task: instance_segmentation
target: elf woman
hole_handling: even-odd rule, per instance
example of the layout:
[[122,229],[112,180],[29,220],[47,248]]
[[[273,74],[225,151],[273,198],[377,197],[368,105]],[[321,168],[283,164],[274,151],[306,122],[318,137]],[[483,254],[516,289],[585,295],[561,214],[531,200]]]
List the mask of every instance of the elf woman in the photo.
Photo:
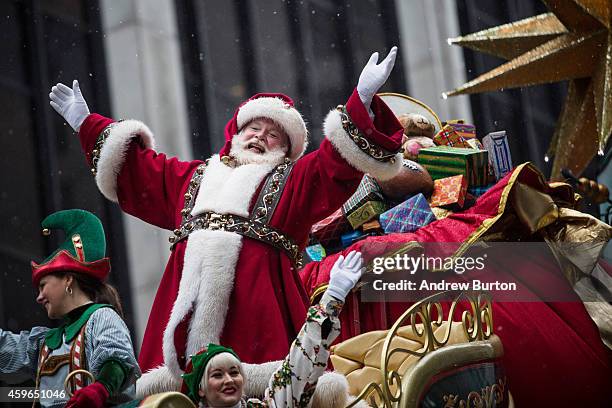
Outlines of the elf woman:
[[[95,408],[133,398],[135,380],[141,374],[134,355],[129,332],[121,316],[122,310],[116,290],[105,282],[110,270],[110,260],[105,255],[105,236],[101,222],[95,215],[83,210],[74,209],[57,212],[49,216],[42,221],[43,234],[48,235],[51,228],[62,228],[65,232],[66,238],[62,245],[41,264],[32,263],[32,277],[34,285],[38,290],[37,302],[43,305],[50,319],[63,319],[58,328],[35,327],[17,334],[0,330],[0,380],[9,383],[18,383],[31,379],[35,381],[40,405],[44,407],[88,407]],[[88,371],[93,375],[94,381],[84,374],[72,375],[68,382],[68,387],[73,396],[64,391],[64,383],[69,373],[79,369]]]
[[[256,408],[309,407],[319,378],[324,372],[328,364],[329,348],[340,332],[340,324],[338,316],[346,296],[360,278],[363,271],[363,259],[359,252],[352,251],[346,257],[340,256],[333,267],[328,287],[318,304],[310,307],[305,322],[291,347],[287,356],[270,380],[263,399],[243,399],[243,384],[250,379],[244,377],[241,363],[235,352],[228,348],[212,344],[192,358],[183,377],[183,391],[200,407],[245,407]],[[317,405],[328,408],[334,406],[346,406],[345,395],[327,395]]]

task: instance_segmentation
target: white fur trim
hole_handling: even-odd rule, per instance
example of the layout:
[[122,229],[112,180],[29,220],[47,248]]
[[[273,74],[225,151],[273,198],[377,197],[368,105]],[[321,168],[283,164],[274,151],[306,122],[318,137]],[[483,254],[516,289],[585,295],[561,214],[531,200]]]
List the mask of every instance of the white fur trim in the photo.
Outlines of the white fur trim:
[[324,122],[324,131],[327,138],[331,142],[342,157],[355,168],[363,173],[367,173],[379,180],[387,180],[393,178],[401,169],[403,158],[401,153],[396,154],[394,163],[386,162],[387,163],[379,162],[360,150],[343,128],[340,113],[335,110],[331,110],[328,114]]
[[348,382],[344,375],[334,372],[325,372],[318,380],[312,399],[312,408],[343,408],[347,406],[349,397],[348,390]]
[[[343,408],[347,406],[351,398],[348,392],[348,382],[345,376],[336,372],[326,372],[318,379],[312,402],[312,408]],[[269,386],[273,374],[284,361],[280,360],[261,364],[252,364],[242,363],[242,367],[245,378],[245,383],[244,394],[250,398],[261,398],[265,393],[266,388]],[[369,405],[356,405],[359,407],[366,407]]]
[[289,159],[294,161],[301,157],[305,151],[308,143],[306,123],[299,112],[280,98],[272,97],[261,97],[247,102],[239,108],[237,119],[238,128],[240,129],[249,122],[254,119],[262,117],[270,119],[282,126],[289,138],[291,143],[291,151],[289,155]]
[[136,382],[136,398],[144,398],[150,395],[163,392],[180,391],[181,383],[181,377],[175,377],[166,366],[163,365],[150,370],[142,375]]
[[139,138],[142,145],[146,148],[155,149],[155,143],[153,134],[149,128],[143,123],[137,120],[124,120],[115,124],[112,129],[101,150],[95,178],[97,186],[105,197],[112,201],[117,202],[117,177],[122,168],[129,145],[134,138]]
[[[200,230],[194,232],[189,236],[185,251],[183,270],[176,301],[173,306],[170,318],[165,330],[163,340],[163,349],[164,361],[171,373],[178,377],[182,372],[178,364],[174,340],[175,329],[187,314],[194,308],[189,327],[187,338],[186,352],[187,356],[194,354],[209,343],[218,343],[224,326],[230,296],[233,289],[235,268],[242,245],[242,236],[236,233],[221,231]],[[245,165],[234,168],[224,165],[216,154],[209,162],[204,174],[192,213],[194,215],[207,211],[248,216],[248,207],[255,192],[268,173],[273,169],[274,165]]]
[[279,368],[283,361],[284,360],[275,361],[259,364],[255,364],[241,363],[245,378],[244,393],[248,398],[261,398],[264,394],[275,371]]
[[[357,408],[371,408],[371,404],[370,406],[366,401],[362,400],[360,400],[357,404],[352,407]],[[349,397],[347,401],[347,405],[353,403],[356,399],[356,397],[349,395]]]
[[220,213],[229,213],[245,217],[249,217],[249,204],[256,190],[267,175],[275,168],[276,164],[270,163],[254,163],[241,165],[234,168],[223,164],[220,160],[219,155],[214,155],[209,161],[202,180],[200,189],[191,215],[196,215],[208,211],[212,211]]

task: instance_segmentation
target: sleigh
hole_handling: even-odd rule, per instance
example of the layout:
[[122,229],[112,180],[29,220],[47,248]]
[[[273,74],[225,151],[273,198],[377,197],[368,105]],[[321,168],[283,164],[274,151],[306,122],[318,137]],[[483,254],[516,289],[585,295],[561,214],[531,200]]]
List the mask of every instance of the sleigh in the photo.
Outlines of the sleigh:
[[363,400],[373,407],[514,407],[502,362],[503,349],[500,339],[493,332],[493,315],[490,296],[485,293],[441,292],[414,304],[395,322],[389,330],[364,333],[333,346],[331,359],[335,370],[345,375],[349,383],[350,393],[358,396],[348,407],[353,407]]
[[[509,299],[491,302],[485,294],[455,293],[453,299],[447,299],[449,293],[403,302],[364,302],[361,291],[350,293],[341,315],[342,331],[339,344],[334,347],[332,359],[335,369],[346,375],[352,394],[375,407],[430,407],[512,406],[515,400],[519,406],[557,405],[564,406],[582,396],[593,399],[595,406],[605,400],[606,378],[610,378],[609,351],[602,340],[610,330],[605,327],[605,315],[611,313],[609,304],[598,302],[599,309],[591,307],[595,303],[583,302],[580,283],[591,280],[597,269],[609,280],[611,268],[599,257],[612,234],[610,226],[576,209],[580,198],[566,183],[548,183],[533,165],[526,163],[517,167],[479,198],[473,207],[438,220],[412,233],[368,237],[321,261],[308,264],[299,272],[313,303],[326,290],[331,268],[338,256],[353,250],[362,251],[366,260],[408,252],[432,242],[447,242],[455,257],[482,244],[524,241],[547,250],[508,254],[521,261],[512,266],[495,265],[481,276],[513,279],[521,283],[521,293],[529,302],[520,302]],[[582,373],[569,380],[563,379],[563,372]],[[542,393],[543,389],[556,390],[554,394]],[[599,331],[595,322],[604,323]],[[563,293],[562,300],[554,297],[559,293]]]

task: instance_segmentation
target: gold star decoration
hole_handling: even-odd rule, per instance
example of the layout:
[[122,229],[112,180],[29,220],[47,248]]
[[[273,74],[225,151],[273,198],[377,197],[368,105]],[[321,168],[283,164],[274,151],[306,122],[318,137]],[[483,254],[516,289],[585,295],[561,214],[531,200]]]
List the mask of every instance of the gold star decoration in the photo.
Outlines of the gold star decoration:
[[605,147],[612,130],[612,0],[542,0],[551,12],[448,40],[450,44],[455,44],[502,58],[509,61],[442,96],[449,96],[507,89],[568,80],[569,84],[566,99],[548,150],[547,157],[554,156],[552,179],[561,179],[560,169],[568,168],[579,176],[596,154],[603,155]]

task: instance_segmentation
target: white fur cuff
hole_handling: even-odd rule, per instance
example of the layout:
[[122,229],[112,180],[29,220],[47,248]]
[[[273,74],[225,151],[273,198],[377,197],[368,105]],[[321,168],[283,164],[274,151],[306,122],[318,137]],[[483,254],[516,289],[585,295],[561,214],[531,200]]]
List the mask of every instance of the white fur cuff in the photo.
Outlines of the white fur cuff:
[[349,397],[348,390],[348,381],[343,375],[336,372],[325,372],[318,380],[312,399],[312,408],[343,408],[347,406]]
[[95,179],[98,187],[104,196],[112,201],[117,202],[117,177],[123,166],[129,146],[133,138],[139,138],[142,145],[146,148],[154,149],[155,145],[154,136],[148,127],[142,122],[135,120],[125,120],[120,122],[115,123],[102,147],[97,167],[97,171]]
[[136,382],[136,398],[144,398],[150,395],[163,392],[180,391],[181,383],[181,379],[174,376],[166,366],[162,365],[143,374]]
[[331,110],[328,114],[324,122],[324,131],[327,138],[331,142],[342,157],[355,168],[363,173],[367,173],[379,180],[387,180],[393,178],[401,169],[403,156],[400,152],[396,154],[394,163],[388,162],[380,162],[360,150],[358,146],[353,141],[343,127],[340,113],[335,110]]
[[258,398],[263,396],[272,376],[282,363],[282,360],[281,360],[264,363],[258,364],[241,363],[245,379],[245,383],[244,394],[248,397],[253,397]]

